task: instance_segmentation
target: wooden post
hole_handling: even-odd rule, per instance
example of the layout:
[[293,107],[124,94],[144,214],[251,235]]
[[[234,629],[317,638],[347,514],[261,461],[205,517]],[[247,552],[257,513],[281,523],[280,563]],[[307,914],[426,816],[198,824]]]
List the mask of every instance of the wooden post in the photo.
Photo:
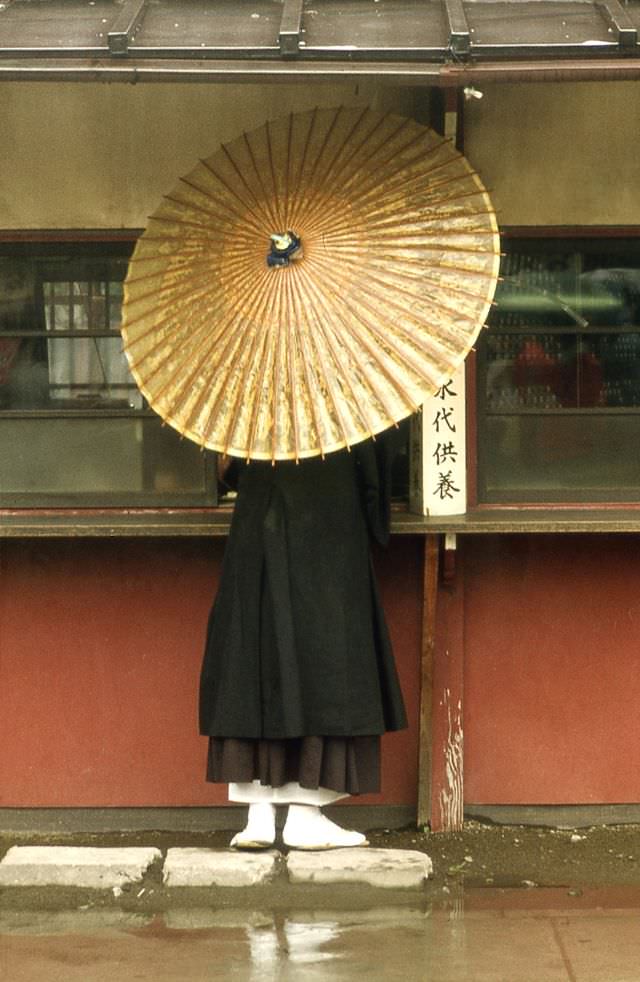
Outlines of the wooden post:
[[417,823],[419,828],[431,823],[431,799],[433,707],[432,702],[433,678],[433,668],[436,632],[436,615],[439,565],[439,536],[435,534],[427,534],[424,538],[422,627],[420,687],[418,781]]

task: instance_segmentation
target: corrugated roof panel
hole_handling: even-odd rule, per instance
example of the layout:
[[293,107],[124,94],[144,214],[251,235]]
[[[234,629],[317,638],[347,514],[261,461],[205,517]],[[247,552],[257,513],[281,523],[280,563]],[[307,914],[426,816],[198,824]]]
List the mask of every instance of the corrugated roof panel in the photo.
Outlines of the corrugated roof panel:
[[199,69],[206,60],[232,63],[244,70],[243,62],[260,60],[279,65],[290,74],[292,63],[334,62],[338,70],[348,72],[350,63],[370,61],[374,72],[377,65],[431,66],[469,65],[489,60],[574,60],[623,59],[639,55],[640,1],[623,4],[618,0],[339,0],[0,0],[0,63],[5,69],[12,58],[16,63],[11,70],[42,68],[44,56],[86,61],[86,69],[92,68],[91,59],[105,59],[102,70],[149,65],[152,59],[181,62],[176,71]]
[[84,50],[106,47],[109,27],[116,18],[120,8],[114,0],[34,0],[17,0],[0,5],[0,48],[25,49],[80,49]]
[[341,49],[347,51],[412,50],[416,49],[445,50],[448,44],[448,33],[444,4],[436,0],[340,0],[306,0],[303,13],[304,44],[307,49]]
[[562,3],[552,0],[508,0],[504,2],[469,2],[465,4],[473,48],[501,46],[512,48],[516,46],[572,47],[576,45],[588,46],[617,45],[617,39],[613,29],[609,27],[595,3],[571,1]]
[[141,24],[130,47],[149,52],[153,49],[241,49],[272,48],[278,51],[278,36],[283,7],[282,0],[152,0],[147,3]]

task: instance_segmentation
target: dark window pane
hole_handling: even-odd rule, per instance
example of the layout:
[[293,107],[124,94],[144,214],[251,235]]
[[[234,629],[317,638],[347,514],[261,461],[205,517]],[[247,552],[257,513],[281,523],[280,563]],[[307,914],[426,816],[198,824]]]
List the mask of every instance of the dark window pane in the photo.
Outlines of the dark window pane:
[[640,469],[636,464],[635,448],[640,438],[640,374],[640,238],[507,240],[490,328],[479,341],[478,432],[478,500],[488,502],[640,500]]
[[640,455],[636,450],[640,433],[639,419],[635,414],[577,414],[519,415],[498,415],[490,417],[485,423],[481,465],[482,481],[481,496],[484,500],[500,502],[537,501],[563,502],[640,500]]
[[485,407],[487,412],[552,409],[559,410],[566,409],[640,406],[640,334],[609,332],[605,334],[542,334],[530,335],[494,334],[487,336],[485,346],[486,371],[485,378]]
[[124,280],[131,243],[0,244],[0,505],[188,505],[216,503],[213,455],[203,453],[150,413],[129,371],[119,332]]
[[15,410],[53,408],[60,409],[105,408],[129,410],[143,409],[143,400],[129,371],[120,337],[55,338],[41,337],[0,338],[0,409]]
[[54,503],[63,498],[65,503],[114,504],[124,497],[130,504],[182,500],[185,504],[210,502],[210,455],[204,455],[191,441],[181,441],[171,429],[162,426],[158,418],[0,418],[0,493],[3,503],[18,504],[45,498]]

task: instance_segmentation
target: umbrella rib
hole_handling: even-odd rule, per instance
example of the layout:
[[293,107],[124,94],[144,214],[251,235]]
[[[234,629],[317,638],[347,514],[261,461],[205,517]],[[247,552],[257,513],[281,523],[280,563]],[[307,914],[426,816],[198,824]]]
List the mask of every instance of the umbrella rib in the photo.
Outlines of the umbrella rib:
[[274,164],[273,153],[269,123],[267,122],[265,130],[267,148],[267,152],[275,205],[275,211],[277,223],[275,231],[282,232],[288,231],[284,226],[284,217],[281,207]]
[[298,203],[299,189],[301,186],[301,178],[305,167],[312,135],[316,124],[318,110],[317,106],[312,112],[304,144],[299,168],[297,178],[294,183],[294,188],[290,205],[291,225],[295,224],[296,212],[296,208]]
[[[333,317],[338,318],[346,330],[346,335],[350,340],[357,336],[357,341],[367,350],[371,358],[377,363],[379,370],[399,393],[403,399],[411,405],[413,401],[402,385],[390,371],[384,361],[366,338],[360,332],[356,335],[351,324],[336,305],[331,307],[326,298],[311,279],[307,276],[309,292],[315,294],[319,304],[324,308],[328,321]],[[368,387],[375,397],[383,406],[387,416],[391,419],[393,414],[385,398],[375,387],[368,376],[363,372]],[[365,420],[369,433],[373,436],[375,428],[371,424],[371,420]],[[350,344],[349,349],[357,362],[355,349]]]
[[[200,325],[191,336],[192,347],[198,344],[200,340],[210,326],[210,310],[203,312]],[[225,334],[241,315],[241,312],[236,312],[228,325],[222,324],[220,330],[213,332],[210,345],[206,350],[207,358],[213,345],[222,339]],[[187,381],[178,391],[180,395],[189,386],[198,373],[205,359],[201,359],[192,373],[188,376]],[[161,359],[147,379],[151,378],[169,361],[174,357],[173,353],[170,349],[165,357]],[[146,354],[156,350],[158,346],[162,347],[162,341]],[[164,323],[171,320],[174,314],[164,319]],[[151,330],[160,325],[157,321]],[[141,340],[141,336],[133,340],[135,341]],[[149,329],[145,334],[151,333]],[[128,349],[133,345],[128,344]]]
[[[349,146],[350,141],[365,117],[373,115],[366,107],[358,118],[351,131],[345,138],[342,146],[340,152],[344,150],[346,145],[348,153],[347,157],[342,166],[343,172],[349,167],[353,160],[357,158],[360,153],[373,138],[378,131],[390,117],[390,112],[384,113],[380,116],[371,129],[366,132],[358,144],[352,147]],[[372,155],[382,145],[386,142],[395,138],[407,124],[409,120],[403,120],[390,135],[383,138],[383,142],[378,144],[372,152]],[[334,165],[337,158],[335,158],[332,166]],[[360,169],[360,163],[358,160],[358,165]],[[370,158],[365,157],[365,161]]]
[[[206,334],[210,327],[209,310],[201,315],[199,326],[190,335],[191,347],[196,347],[203,337],[206,341]],[[145,386],[153,378],[174,358],[173,350],[168,350],[165,355],[158,360],[154,367],[145,377]],[[159,349],[161,353],[164,346],[163,338],[154,345],[145,351],[144,358],[147,359]],[[175,325],[175,315],[171,314],[154,324],[153,331],[164,324]],[[218,340],[225,334],[226,326],[222,325],[219,331],[214,331],[212,335],[212,341]],[[140,335],[125,346],[126,350],[130,350],[133,344],[143,339]],[[144,335],[154,332],[147,330]],[[188,379],[195,378],[194,373]],[[185,390],[183,385],[179,392]]]
[[310,171],[307,181],[308,191],[316,176],[320,163],[332,134],[337,125],[338,120],[342,112],[342,107],[334,110],[334,115],[325,134]]
[[[145,377],[147,383],[153,378],[175,357],[171,349],[162,356],[166,343],[165,339],[161,338],[156,343],[146,349],[139,363],[134,359],[134,364],[138,364],[160,355],[154,367]],[[210,330],[209,310],[199,318],[199,326],[194,326],[189,338],[190,343],[186,350],[196,347],[198,343],[206,338],[206,333]],[[128,338],[129,325],[125,324],[122,329],[125,337],[124,348],[129,354],[144,337],[139,336],[132,339]],[[170,333],[175,335],[175,315],[169,315],[160,321],[155,322],[154,331],[163,326],[167,326]],[[224,326],[217,331],[214,331],[212,336],[218,338],[224,334]],[[145,336],[155,332],[146,330]]]
[[[259,417],[260,401],[259,397],[266,372],[267,359],[265,350],[268,339],[268,331],[256,329],[249,353],[244,363],[244,371],[238,386],[230,422],[228,427],[224,452],[228,450],[229,442],[232,438],[244,401],[251,391],[250,406],[250,417],[247,444],[247,459],[251,458],[251,451]],[[256,360],[259,367],[253,386],[253,393],[249,388],[249,379]],[[277,281],[274,285],[274,292],[278,294],[278,285]]]
[[[207,349],[177,394],[181,395],[185,389],[190,388],[194,379],[199,375],[203,365],[209,361],[209,356],[219,341],[223,339],[225,335],[230,335],[217,359],[218,364],[222,363],[227,356],[229,351],[241,345],[244,339],[243,334],[239,331],[234,331],[235,324],[241,319],[241,312],[236,311],[218,335],[214,335]],[[200,413],[203,403],[209,394],[209,390],[203,389],[186,417],[186,425],[191,426],[193,420]],[[211,429],[211,419],[220,402],[224,388],[221,383],[218,394],[209,411],[209,424],[205,429],[203,436],[204,443],[208,440]],[[223,447],[223,452],[227,452],[228,440]]]
[[[447,283],[446,292],[451,293],[464,298],[474,300],[479,300],[478,295],[462,289],[463,288]],[[419,281],[423,284],[428,283],[435,283],[440,286],[440,281],[429,275],[428,271],[423,271]],[[394,274],[410,282],[416,282],[416,280],[399,271],[394,270]],[[417,261],[413,265],[423,270],[425,265]],[[415,300],[415,294],[405,290],[404,292]],[[449,312],[458,314],[458,310],[449,309]],[[371,265],[368,268],[368,275],[372,275],[371,270]],[[405,266],[410,265],[406,261]],[[445,305],[442,309],[448,309]],[[431,297],[428,302],[432,302]],[[377,267],[373,266],[374,270]]]
[[284,169],[284,202],[285,214],[283,224],[286,230],[290,228],[290,224],[288,212],[291,175],[291,163],[293,130],[293,115],[291,112],[288,117],[288,127],[286,145],[287,145],[285,166]]
[[[323,354],[314,338],[313,332],[309,331],[305,338],[304,332],[299,331],[301,347],[306,348],[305,340],[311,348],[315,350],[317,361],[322,370],[323,376],[334,412],[346,446],[350,446],[349,440],[342,413],[334,389],[333,380],[331,374],[327,372],[327,366]],[[300,312],[304,310],[303,298],[300,293],[299,284],[293,283],[291,289],[291,294],[294,305]],[[313,390],[310,384],[306,363],[303,357],[303,365],[309,398],[309,403],[313,408]],[[317,416],[312,407],[312,412],[317,422]],[[304,313],[300,319],[304,320]],[[320,439],[320,429],[318,433]]]
[[[358,182],[357,188],[350,191],[350,202],[357,206],[371,196],[380,194],[380,178],[384,176],[385,197],[387,188],[393,187],[394,182],[410,168],[416,164],[422,164],[427,158],[451,142],[445,138],[432,146],[407,160],[399,160],[396,167],[388,172],[384,171],[385,166],[414,145],[425,141],[428,133],[420,132],[407,141],[403,146],[396,148],[383,160],[376,159],[376,153],[379,147],[374,147],[363,161],[358,161],[358,166],[349,177],[343,180],[341,187],[342,192],[348,192],[357,176],[365,170],[365,177]],[[366,167],[373,159],[375,163],[375,172],[367,171]],[[455,158],[448,158],[447,163],[452,159],[457,159],[462,155],[456,154]],[[429,173],[429,168],[420,173]]]
[[[431,183],[429,179],[430,171],[425,170],[417,174],[413,173],[406,173],[406,168],[402,167],[395,172],[392,179],[385,178],[385,182],[381,189],[380,181],[377,177],[370,183],[368,188],[361,186],[359,193],[352,195],[351,202],[356,210],[365,210],[369,219],[373,218],[378,214],[384,214],[397,203],[404,204],[407,193],[407,188],[411,188],[413,195],[425,195],[438,202],[441,189],[458,181],[468,181],[475,173],[464,172],[445,181]],[[370,201],[375,202],[372,209],[366,210]],[[442,200],[451,200],[449,195]],[[446,164],[455,162],[451,159]],[[442,169],[438,167],[433,171]]]
[[[329,348],[330,354],[339,373],[342,377],[343,383],[347,385],[351,393],[353,403],[356,408],[361,420],[370,436],[374,435],[374,428],[366,411],[361,405],[350,379],[349,374],[344,368],[336,348],[335,336],[330,327],[332,316],[337,316],[345,323],[341,316],[339,310],[329,310],[322,294],[308,276],[302,273],[307,281],[307,293],[313,293],[324,308],[327,316],[327,324],[322,322],[321,331]],[[369,389],[377,395],[370,385]]]
[[[149,216],[149,221],[160,223],[158,224],[177,226],[193,229],[201,233],[203,238],[208,241],[215,241],[208,228],[202,223],[188,220],[177,217],[170,217],[157,214]],[[180,238],[180,235],[176,235],[158,236],[157,234],[149,237],[158,240],[163,238],[169,241],[176,238]]]
[[[209,191],[202,188],[187,177],[181,177],[181,182],[196,191],[217,206],[226,209],[233,217],[246,222],[246,209],[242,211],[237,211],[225,197],[215,196]],[[205,212],[213,217],[218,217],[215,212]],[[169,200],[175,200],[169,195],[164,196]],[[256,225],[257,230],[260,225]]]
[[247,150],[264,199],[263,206],[269,218],[271,224],[274,231],[286,231],[278,229],[278,218],[277,209],[273,211],[271,198],[266,189],[260,169],[258,168],[254,153],[250,143],[246,131],[243,135],[244,142]]
[[[450,158],[441,165],[430,169],[423,169],[417,173],[409,171],[416,163],[420,163],[423,158],[416,157],[412,160],[399,162],[398,167],[391,172],[385,173],[381,167],[360,183],[356,189],[349,193],[349,203],[354,210],[366,210],[371,201],[375,206],[366,214],[373,216],[380,212],[384,214],[398,201],[404,204],[408,187],[412,189],[412,193],[432,194],[432,189],[428,183],[430,174],[457,161],[460,157]],[[346,182],[342,187],[343,193],[349,191]],[[434,185],[435,189],[441,188],[444,182]],[[468,180],[469,174],[464,173],[463,177]]]
[[[295,329],[292,330],[289,318],[287,318],[288,347],[287,352],[290,384],[289,389],[289,401],[293,431],[294,450],[296,462],[299,458],[300,431],[295,388],[297,375],[296,368],[296,350],[294,341]],[[322,442],[321,431],[317,423],[315,408],[311,402],[311,411],[321,453],[324,457],[324,450]],[[286,278],[285,286],[289,297],[289,306],[292,311],[294,307],[291,286],[290,277]],[[303,357],[302,362],[302,371],[304,375],[308,391],[310,391],[308,376]],[[274,430],[272,448],[272,461],[273,457],[276,435]]]
[[[324,181],[328,181],[336,164],[346,147],[347,150],[352,149],[351,154],[343,165],[343,168],[347,166],[352,158],[358,151],[360,146],[364,145],[373,131],[369,131],[363,138],[359,146],[350,149],[350,144],[365,117],[371,112],[365,106],[357,117],[351,129],[345,136],[342,143],[337,149],[333,158],[329,163],[322,176]],[[388,114],[385,114],[378,122],[374,129],[382,125],[383,121],[387,118]]]
[[[356,159],[356,154],[363,148],[387,119],[389,114],[385,114],[378,122],[365,138],[357,149],[348,160],[346,167],[356,160],[356,168],[346,177],[341,180],[341,192],[348,190],[352,183],[379,151],[381,144],[376,144],[362,160]],[[414,143],[423,140],[425,136],[424,131],[413,137],[402,147],[395,149],[386,161],[376,161],[376,175],[374,180],[379,181],[378,176],[384,165],[389,159],[393,159],[394,154],[403,152]],[[389,139],[393,139],[412,121],[404,120],[389,137],[385,137],[384,143]],[[307,217],[312,221],[318,210],[322,206],[322,200],[315,205],[311,207]],[[406,168],[407,162],[403,162],[401,169]],[[353,200],[358,201],[358,195],[354,194]],[[364,186],[368,185],[365,179]],[[358,184],[359,190],[363,187]],[[448,142],[443,139],[443,143]],[[422,160],[423,156],[418,159]]]
[[[398,246],[394,249],[390,249],[381,244],[378,248],[369,248],[369,262],[382,258],[385,262],[398,262],[407,267],[414,266],[423,270],[425,264],[422,258],[407,258],[403,253],[403,248],[410,248],[411,246]],[[461,263],[455,263],[443,261],[431,262],[431,269],[448,270],[458,273],[463,277],[493,278],[493,271],[466,266]],[[357,260],[362,254],[356,250],[350,250],[342,249],[340,255],[341,260]],[[480,255],[487,257],[491,254],[478,250],[471,250],[451,249],[448,251],[458,253]],[[442,252],[442,246],[421,246],[421,252],[433,251]]]
[[[447,305],[441,301],[430,296],[429,301],[430,306],[436,307],[442,311],[448,316],[453,315],[461,319],[474,323],[476,322],[476,316],[465,311]],[[368,280],[377,284],[386,290],[389,290],[390,285],[385,279],[380,277],[369,271],[368,274]],[[406,310],[401,305],[397,303],[390,297],[386,297],[386,301],[389,306],[393,307],[401,313],[406,315]],[[416,295],[410,291],[403,289],[398,291],[415,301]],[[411,283],[417,283],[412,278]],[[402,274],[396,274],[402,278]],[[477,297],[475,299],[481,299]]]
[[[167,271],[167,265],[154,272],[148,272],[133,276],[128,274],[126,281],[129,287],[148,282],[151,280],[164,277]],[[173,266],[172,270],[177,273],[189,272],[194,267],[205,267],[210,271],[210,260],[194,258]],[[155,255],[151,257],[139,257],[136,263],[145,262],[154,262],[157,264],[166,257]],[[133,263],[133,256],[129,263]]]
[[[402,364],[410,364],[412,369],[419,378],[424,376],[423,370],[404,349],[399,347],[394,338],[384,333],[382,329],[378,327],[375,321],[379,316],[379,311],[362,298],[358,304],[374,317],[373,323],[363,319],[358,308],[350,305],[350,313],[361,323],[363,327],[381,341],[383,346],[392,349],[398,360]],[[335,309],[339,311],[345,302],[345,297],[335,293],[331,287],[327,285],[327,289],[331,294],[335,305]],[[403,334],[410,345],[416,347],[416,338],[407,328],[401,328]],[[410,404],[413,402],[405,391],[400,389],[403,396],[407,398]],[[398,325],[394,325],[397,330]]]
[[242,174],[237,167],[233,159],[223,144],[222,149],[231,163],[238,176],[253,199],[254,203],[258,209],[258,213],[256,213],[246,200],[225,180],[221,177],[210,163],[206,160],[202,160],[201,163],[240,204],[247,212],[253,216],[260,227],[265,219],[264,214],[260,212],[261,207],[260,203],[251,189],[247,184]]
[[[128,318],[129,323],[134,324],[154,313],[165,309],[168,300],[175,301],[193,297],[194,299],[206,294],[211,286],[211,277],[207,276],[205,271],[199,278],[194,277],[190,283],[170,283],[164,284],[156,290],[152,290],[139,296],[130,296],[127,301],[127,307],[130,308],[152,297],[158,298],[162,293],[162,301],[153,306],[148,307],[142,314],[134,318]],[[241,285],[252,282],[255,277],[254,271],[250,270],[243,274],[238,273],[237,278],[233,282]],[[203,283],[199,291],[194,288],[199,282]]]
[[[319,186],[326,186],[337,161],[342,153],[364,118],[370,111],[365,107],[359,115],[348,134],[345,137],[342,143],[337,149],[332,160],[329,163],[322,175],[322,184]],[[314,201],[318,199],[318,194],[316,193],[306,198],[305,203],[310,208],[312,213],[314,209]],[[342,111],[342,107],[337,112],[333,122],[332,127],[337,123],[338,115]],[[325,139],[325,146],[331,131],[331,128]],[[319,160],[317,160],[316,167],[312,173],[312,177],[314,176]],[[362,142],[364,143],[368,137],[368,133]],[[377,126],[382,125],[382,120],[380,120]]]
[[273,409],[271,435],[271,456],[272,464],[275,463],[277,447],[278,417],[278,411],[280,387],[280,363],[282,344],[282,339],[283,307],[282,300],[283,290],[278,290],[278,298],[280,307],[275,334],[275,347],[273,365],[272,390],[272,405]]
[[[370,291],[363,293],[364,287],[358,290],[355,296],[358,298],[357,303],[375,317],[379,316],[379,310],[371,306],[370,299]],[[396,322],[394,326],[396,331],[400,330],[407,343],[413,346],[416,340],[415,335],[407,328],[403,326],[402,322],[398,323]],[[412,315],[407,310],[397,303],[389,296],[385,296],[385,303],[389,308],[394,309],[405,318]],[[390,344],[395,350],[401,361],[407,358],[406,353],[402,352],[395,346],[390,343],[386,335],[381,335],[385,340],[384,344]],[[368,276],[367,281],[367,286],[371,281],[376,282],[387,290],[389,289],[389,284],[384,281]],[[445,308],[448,315],[464,316],[459,314],[457,310],[452,310]],[[336,294],[337,304],[344,303],[344,295]],[[476,321],[476,317],[467,317],[462,318],[470,320],[475,325]],[[367,321],[363,324],[370,329],[372,329],[372,325]],[[408,296],[413,300],[416,298],[409,292]],[[421,370],[416,368],[414,364],[414,369],[420,374]],[[354,310],[354,316],[358,316],[358,312]],[[432,346],[436,351],[437,349],[433,344]],[[424,340],[422,343],[424,348]]]

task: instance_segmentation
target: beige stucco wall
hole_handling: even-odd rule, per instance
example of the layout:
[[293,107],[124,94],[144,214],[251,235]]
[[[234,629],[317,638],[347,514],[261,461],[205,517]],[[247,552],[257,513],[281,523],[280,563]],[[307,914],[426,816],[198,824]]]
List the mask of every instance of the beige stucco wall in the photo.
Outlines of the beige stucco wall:
[[[391,89],[372,83],[315,84],[302,81],[284,85],[180,84],[46,84],[4,83],[0,91],[0,142],[2,146],[2,179],[0,183],[0,228],[134,228],[144,226],[160,195],[170,190],[178,176],[189,171],[199,157],[211,155],[219,143],[280,114],[317,105],[366,104],[424,115],[429,90]],[[466,153],[491,190],[501,225],[640,224],[640,154],[635,145],[640,122],[640,86],[633,83],[525,84],[487,84],[482,100],[471,99],[465,106]]]
[[586,224],[619,225],[640,224],[640,155],[637,136],[640,131],[640,85],[630,83],[524,84],[477,86],[484,92],[481,100],[472,99],[466,104],[465,143],[467,155],[480,172],[492,195],[501,225],[577,225]]
[[219,145],[244,131],[292,110],[344,104],[360,104],[411,112],[411,92],[368,84],[347,83],[323,85],[301,82],[277,85],[139,84],[50,84],[6,83],[0,86],[0,145],[2,149],[2,178],[0,182],[0,229],[108,228],[141,228],[162,194],[171,190],[177,178],[191,169],[200,157],[211,155]]

